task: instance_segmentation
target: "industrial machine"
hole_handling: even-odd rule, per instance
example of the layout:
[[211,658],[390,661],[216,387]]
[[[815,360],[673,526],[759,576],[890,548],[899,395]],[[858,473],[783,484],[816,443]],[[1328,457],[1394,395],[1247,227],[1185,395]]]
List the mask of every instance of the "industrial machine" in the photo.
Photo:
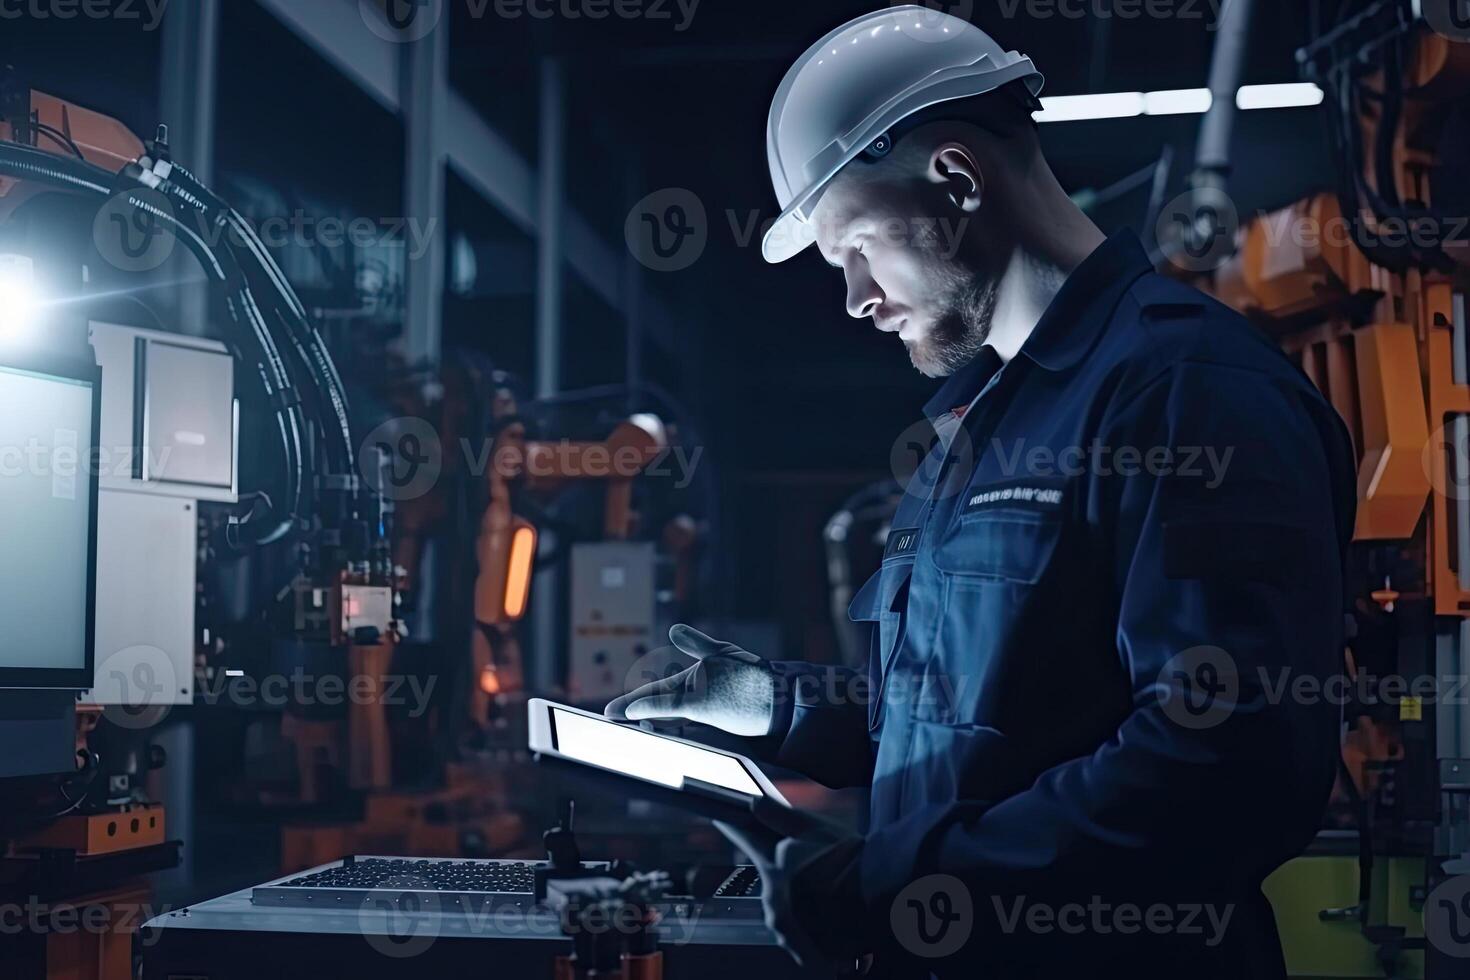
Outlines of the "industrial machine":
[[[162,788],[181,785],[188,810],[199,799],[268,816],[280,827],[282,869],[289,873],[359,853],[485,858],[520,849],[544,806],[515,792],[528,690],[525,639],[538,569],[567,567],[554,596],[573,611],[571,626],[533,636],[544,661],[538,686],[592,704],[616,692],[654,646],[661,616],[692,593],[697,526],[675,499],[645,492],[639,481],[677,442],[676,429],[632,404],[648,393],[594,391],[547,402],[524,398],[516,381],[470,355],[454,356],[432,380],[380,351],[366,355],[389,365],[387,385],[366,393],[347,384],[326,335],[341,315],[307,307],[250,220],[174,159],[165,129],[145,143],[108,116],[35,90],[8,68],[0,81],[0,342],[68,350],[100,366],[95,446],[95,599],[88,598],[88,653],[53,694],[27,693],[5,731],[35,743],[37,759],[5,763],[42,781],[8,809],[35,819],[6,836],[18,860],[112,861],[103,884],[138,898],[137,874],[176,864],[190,814],[168,821]],[[177,258],[191,264],[185,280],[203,278],[209,301],[204,320],[171,322],[146,290],[176,287]],[[197,766],[188,750],[172,765],[165,747],[182,727],[212,755],[234,755],[237,771]],[[125,936],[96,961],[99,980],[132,972]],[[61,975],[63,960],[36,958],[37,974]],[[75,425],[62,450],[86,454]],[[117,312],[145,311],[146,327]]]
[[345,971],[364,977],[397,977],[411,971],[460,972],[482,970],[487,962],[507,974],[556,980],[659,980],[663,975],[733,978],[756,972],[774,978],[812,976],[792,961],[764,925],[759,876],[751,866],[691,867],[676,880],[665,872],[640,872],[621,862],[585,861],[573,827],[574,806],[568,803],[555,826],[543,835],[545,857],[528,860],[437,859],[417,860],[367,855],[352,856],[151,919],[142,932],[144,976],[207,975],[229,978],[254,976],[264,969],[290,979]]
[[[1322,87],[1339,170],[1324,191],[1280,210],[1246,219],[1235,233],[1221,220],[1231,104],[1207,117],[1180,233],[1161,242],[1170,267],[1248,315],[1280,343],[1342,415],[1353,437],[1360,460],[1357,518],[1349,574],[1349,640],[1339,692],[1344,708],[1343,765],[1327,824],[1310,854],[1281,868],[1268,884],[1293,976],[1445,978],[1462,975],[1462,942],[1453,934],[1458,899],[1470,885],[1470,712],[1464,696],[1470,636],[1470,392],[1466,358],[1466,292],[1470,277],[1466,184],[1470,46],[1430,30],[1402,3],[1372,3],[1334,24],[1318,24],[1318,35],[1296,55],[1305,79]],[[1230,76],[1250,4],[1236,4],[1239,23],[1223,25],[1214,71]]]
[[[7,724],[6,745],[47,740],[66,758],[30,769],[54,774],[39,804],[17,801],[7,810],[28,817],[7,836],[14,885],[45,891],[51,898],[101,903],[138,895],[137,875],[176,864],[179,844],[166,841],[166,816],[146,785],[166,756],[153,741],[171,708],[195,702],[197,570],[202,528],[213,549],[244,554],[289,547],[289,623],[280,632],[296,644],[337,648],[360,660],[358,671],[376,679],[395,640],[390,505],[361,478],[343,385],[316,329],[260,239],[238,213],[173,160],[165,131],[146,144],[103,115],[32,90],[8,70],[0,80],[0,245],[5,327],[2,358],[34,386],[50,375],[27,365],[61,357],[92,366],[71,386],[97,396],[82,417],[6,438],[6,445],[25,446],[24,435],[46,451],[50,500],[86,502],[93,532],[80,556],[39,499],[8,508],[7,548],[28,558],[10,565],[15,670],[48,644],[86,651],[85,660],[35,672],[65,700],[56,725],[44,726],[32,696]],[[192,334],[119,325],[96,315],[101,283],[142,279],[161,266],[160,241],[190,253],[211,287],[212,317]],[[127,929],[107,935],[106,945],[77,976],[128,976],[132,968]],[[240,476],[241,430],[260,440],[262,428],[275,437],[264,466]],[[78,966],[57,942],[27,961],[53,975]],[[32,393],[4,413],[19,427],[28,424],[27,406],[49,404]],[[53,562],[66,562],[70,585],[40,574]],[[78,609],[64,615],[54,605],[79,592]],[[3,494],[24,492],[25,482],[7,479]],[[17,673],[5,686],[34,684]],[[204,505],[220,508],[209,521],[200,514]],[[64,632],[86,628],[85,642]]]

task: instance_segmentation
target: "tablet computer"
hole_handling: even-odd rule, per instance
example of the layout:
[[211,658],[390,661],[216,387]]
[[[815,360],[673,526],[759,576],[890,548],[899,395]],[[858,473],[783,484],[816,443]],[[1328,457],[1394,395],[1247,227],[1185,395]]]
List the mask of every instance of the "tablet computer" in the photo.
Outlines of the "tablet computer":
[[537,762],[556,765],[597,781],[614,793],[632,794],[726,821],[743,822],[756,802],[762,798],[784,806],[790,806],[755,763],[741,755],[680,738],[650,732],[634,725],[611,721],[600,715],[537,698],[529,701],[529,747]]

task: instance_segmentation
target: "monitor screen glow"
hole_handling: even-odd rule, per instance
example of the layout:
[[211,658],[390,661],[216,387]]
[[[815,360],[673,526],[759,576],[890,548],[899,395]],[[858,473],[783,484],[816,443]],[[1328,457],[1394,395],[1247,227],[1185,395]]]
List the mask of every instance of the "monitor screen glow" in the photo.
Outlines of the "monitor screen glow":
[[93,387],[86,382],[0,366],[0,622],[5,622],[5,635],[0,641],[0,670],[79,670],[87,666],[92,506]]

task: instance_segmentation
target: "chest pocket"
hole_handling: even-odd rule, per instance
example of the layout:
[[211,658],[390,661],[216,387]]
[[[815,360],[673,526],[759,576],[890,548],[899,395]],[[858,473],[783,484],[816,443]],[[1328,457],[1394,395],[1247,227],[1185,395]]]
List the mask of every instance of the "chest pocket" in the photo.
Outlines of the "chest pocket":
[[923,665],[912,712],[915,719],[932,723],[993,726],[1004,732],[1017,698],[1031,698],[1059,625],[1056,604],[1046,600],[1054,585],[1049,574],[1056,564],[1064,523],[1059,511],[1021,511],[996,508],[958,517],[932,555],[943,593],[933,647]]
[[856,594],[849,608],[849,618],[855,622],[869,622],[875,624],[869,667],[870,690],[877,692],[868,704],[870,730],[878,728],[885,682],[894,660],[904,641],[907,622],[907,603],[914,558],[910,556],[886,560],[883,565]]
[[1061,514],[995,510],[961,516],[952,531],[934,552],[935,566],[946,575],[966,579],[1003,581],[1031,585],[1040,581],[1055,553],[1062,526]]

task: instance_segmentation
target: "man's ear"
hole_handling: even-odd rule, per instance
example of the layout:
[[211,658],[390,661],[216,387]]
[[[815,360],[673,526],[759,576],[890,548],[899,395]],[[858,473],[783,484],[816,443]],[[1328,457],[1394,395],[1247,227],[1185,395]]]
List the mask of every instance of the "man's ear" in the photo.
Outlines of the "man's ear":
[[955,142],[946,142],[935,148],[931,155],[928,170],[928,178],[937,183],[944,184],[947,196],[964,213],[973,213],[980,208],[984,191],[984,178],[979,164],[973,153],[962,144]]

